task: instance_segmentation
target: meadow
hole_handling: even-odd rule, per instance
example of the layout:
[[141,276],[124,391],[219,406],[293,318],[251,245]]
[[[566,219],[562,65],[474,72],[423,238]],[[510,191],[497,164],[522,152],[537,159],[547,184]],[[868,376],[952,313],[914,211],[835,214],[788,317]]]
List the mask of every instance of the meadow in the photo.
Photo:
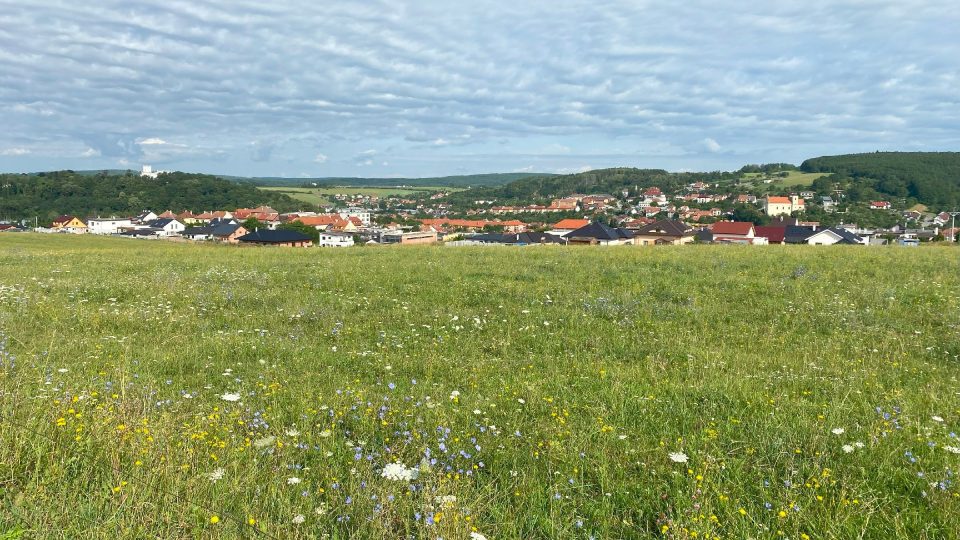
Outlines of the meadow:
[[771,178],[774,180],[772,185],[780,187],[808,187],[812,185],[813,181],[826,175],[823,173],[805,173],[801,171],[791,170],[786,177],[781,178],[775,175],[769,177],[765,177],[760,173],[744,173],[743,179],[750,181],[757,185],[762,185],[761,181],[765,178]]
[[392,187],[342,186],[309,188],[295,187],[281,187],[272,186],[258,188],[267,191],[280,192],[305,203],[315,205],[330,205],[334,195],[365,195],[381,197],[398,196],[404,196],[443,191],[462,191],[464,188],[438,187],[420,187],[402,188]]
[[419,539],[678,538],[957,538],[960,519],[960,363],[960,275],[956,248],[678,246],[600,248],[412,247],[290,250],[199,245],[106,238],[0,234],[0,538],[415,538]]

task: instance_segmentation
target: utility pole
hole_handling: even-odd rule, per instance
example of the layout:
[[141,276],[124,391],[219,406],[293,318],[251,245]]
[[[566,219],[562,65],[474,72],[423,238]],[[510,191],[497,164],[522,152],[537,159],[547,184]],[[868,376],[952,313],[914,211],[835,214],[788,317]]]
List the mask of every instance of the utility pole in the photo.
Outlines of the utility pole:
[[951,229],[950,242],[956,242],[956,228],[955,223],[956,217],[960,212],[955,210],[950,212],[951,216]]

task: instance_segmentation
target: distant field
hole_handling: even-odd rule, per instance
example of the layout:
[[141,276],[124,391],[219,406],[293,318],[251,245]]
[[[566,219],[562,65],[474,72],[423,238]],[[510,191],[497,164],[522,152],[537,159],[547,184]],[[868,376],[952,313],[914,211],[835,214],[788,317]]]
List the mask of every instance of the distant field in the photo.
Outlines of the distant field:
[[[804,187],[809,186],[818,178],[825,176],[823,173],[805,173],[798,171],[788,171],[788,176],[784,178],[780,178],[775,175],[771,176],[774,180],[773,185],[788,187],[794,186],[799,187]],[[749,180],[754,180],[758,185],[762,185],[763,175],[760,173],[744,173],[743,178]]]
[[411,195],[417,193],[427,193],[443,191],[462,191],[464,188],[434,187],[400,188],[382,187],[355,187],[351,186],[335,187],[302,188],[290,187],[274,187],[258,187],[264,190],[283,193],[295,199],[314,205],[331,204],[332,196],[337,194],[356,195],[368,195],[382,197]]
[[957,248],[749,246],[460,248],[426,246],[331,249],[241,248],[140,240],[0,233],[0,538],[85,538],[469,539],[472,531],[493,539],[589,538],[742,539],[957,538],[960,519],[960,393],[960,275],[956,270]]

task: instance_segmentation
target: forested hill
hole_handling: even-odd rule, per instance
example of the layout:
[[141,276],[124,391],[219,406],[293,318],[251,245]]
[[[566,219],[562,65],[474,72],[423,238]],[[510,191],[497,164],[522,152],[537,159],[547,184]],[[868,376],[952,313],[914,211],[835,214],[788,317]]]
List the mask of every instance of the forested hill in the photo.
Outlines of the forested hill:
[[232,209],[267,204],[281,211],[297,209],[298,203],[286,195],[257,189],[254,185],[229,181],[215,176],[174,172],[160,175],[157,179],[141,177],[136,173],[111,174],[103,173],[93,175],[67,171],[31,174],[0,174],[0,219],[31,219],[37,216],[40,221],[47,221],[61,214],[72,214],[84,217],[91,216],[130,215],[149,209],[159,212],[169,209],[178,212],[189,210],[197,212],[219,209]]
[[903,198],[938,208],[951,208],[960,204],[960,152],[878,152],[871,153],[818,157],[804,161],[801,166],[802,171],[832,173],[830,180],[853,190],[856,199],[885,198]]
[[735,179],[739,173],[714,172],[710,173],[673,173],[657,169],[611,168],[561,176],[541,176],[518,180],[502,186],[475,189],[465,192],[455,193],[450,196],[451,200],[461,199],[465,200],[492,199],[505,203],[545,200],[577,193],[593,194],[602,193],[615,194],[625,189],[632,190],[645,187],[656,186],[668,192],[679,192],[685,185],[698,181],[711,183]]

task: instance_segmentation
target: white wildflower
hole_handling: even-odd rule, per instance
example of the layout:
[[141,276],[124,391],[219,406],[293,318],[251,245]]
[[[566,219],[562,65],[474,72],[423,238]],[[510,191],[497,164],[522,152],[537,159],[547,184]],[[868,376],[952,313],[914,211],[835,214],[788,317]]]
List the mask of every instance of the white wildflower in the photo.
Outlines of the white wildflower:
[[858,441],[854,443],[854,446],[858,448],[864,448],[865,446],[866,445],[862,442]]
[[329,429],[325,429],[319,433],[319,436],[324,438],[329,437],[330,437],[332,433]]
[[456,390],[455,390],[450,393],[450,399],[453,400],[459,397],[460,396],[460,392]]
[[271,445],[275,442],[276,438],[273,436],[270,436],[262,438],[256,440],[252,443],[255,448],[261,449]]
[[414,480],[418,477],[418,473],[417,469],[409,469],[401,463],[392,463],[386,465],[383,470],[381,476],[388,479],[396,481],[406,481],[408,482]]
[[685,453],[681,452],[669,452],[669,457],[673,462],[678,463],[685,463],[688,461],[688,457]]
[[301,514],[297,514],[293,519],[292,522],[297,525],[301,524],[305,522],[305,516]]
[[70,370],[66,368],[61,368],[57,370],[59,374],[60,373],[62,374],[65,373],[66,373]]
[[471,532],[470,535],[470,539],[473,540],[487,540],[487,538],[482,534],[478,532]]
[[524,399],[520,398],[516,400],[518,401],[517,402],[521,404],[525,404],[527,402]]
[[225,401],[231,402],[235,402],[240,400],[241,397],[239,393],[226,393],[222,395],[221,394],[221,399]]
[[473,414],[478,415],[482,414],[482,413],[479,409],[475,409],[474,411],[473,409]]
[[223,478],[225,474],[225,470],[222,468],[218,468],[208,474],[208,478],[210,481],[215,483]]
[[292,437],[296,437],[300,435],[300,432],[296,429],[294,428],[290,428],[292,429],[288,429],[285,433],[289,436]]
[[846,444],[842,446],[842,450],[846,453],[852,453],[854,450],[854,446],[853,446],[849,444]]
[[302,480],[300,478],[296,477],[291,477],[287,478],[287,485],[295,485],[300,484]]
[[439,496],[435,497],[435,503],[439,505],[447,507],[447,508],[452,507],[457,500],[457,497],[453,495],[445,495],[443,496]]
[[936,422],[940,423],[944,422],[944,419],[942,417],[935,415],[930,418]]
[[840,427],[839,427],[831,430],[832,433],[836,435],[842,435],[844,432],[845,434],[845,429]]
[[942,447],[942,448],[947,451],[956,454],[960,454],[960,448],[953,446],[946,446],[946,445]]

